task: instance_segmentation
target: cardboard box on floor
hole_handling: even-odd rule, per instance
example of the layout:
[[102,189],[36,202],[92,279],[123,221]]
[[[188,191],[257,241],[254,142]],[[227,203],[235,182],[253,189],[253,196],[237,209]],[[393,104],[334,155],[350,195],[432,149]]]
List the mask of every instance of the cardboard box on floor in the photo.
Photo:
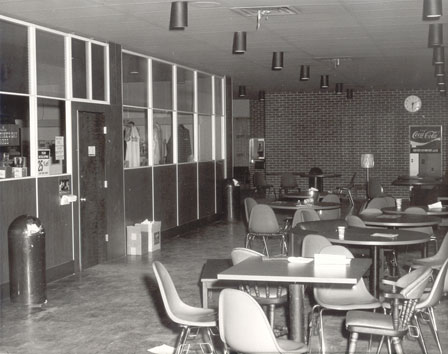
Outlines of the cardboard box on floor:
[[127,226],[127,255],[141,255],[161,249],[161,222],[156,221],[154,222],[148,222],[146,221],[142,223],[138,223],[133,226]]

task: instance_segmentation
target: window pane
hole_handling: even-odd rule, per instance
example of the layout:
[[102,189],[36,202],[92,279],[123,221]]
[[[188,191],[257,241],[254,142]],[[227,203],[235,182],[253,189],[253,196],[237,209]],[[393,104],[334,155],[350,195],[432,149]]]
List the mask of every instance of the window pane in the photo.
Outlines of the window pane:
[[194,161],[193,147],[194,137],[194,123],[193,114],[178,114],[178,163]]
[[0,90],[9,92],[28,93],[28,65],[27,28],[23,26],[4,21],[0,21]]
[[86,46],[86,42],[84,41],[72,38],[72,70],[73,82],[72,86],[73,93],[73,97],[87,99],[87,85]]
[[148,85],[147,78],[147,59],[142,57],[123,53],[123,104],[144,107],[148,107],[147,92]]
[[38,175],[43,176],[66,173],[66,132],[65,109],[65,102],[60,100],[42,99],[38,99],[38,142],[39,146],[38,155]]
[[223,158],[222,153],[222,135],[221,137],[222,132],[221,125],[223,120],[222,116],[216,116],[215,121],[215,142],[216,150],[215,154],[216,160],[219,160]]
[[194,112],[194,72],[183,68],[178,68],[177,73],[177,92],[178,96],[177,101],[177,106],[178,104],[177,110],[181,111],[190,112]]
[[222,104],[222,79],[218,77],[215,77],[214,85],[215,87],[215,114],[220,115],[224,114],[223,113],[222,110],[223,105]]
[[6,95],[0,95],[0,178],[9,178],[25,176],[29,175],[29,169],[30,147],[29,110],[29,97]]
[[205,113],[212,114],[212,95],[211,76],[200,73],[198,75],[198,111],[201,113]]
[[172,109],[172,65],[156,61],[152,61],[152,66],[153,92],[153,108]]
[[213,155],[212,154],[212,121],[210,116],[199,115],[199,161],[207,161],[212,160]]
[[65,98],[65,88],[64,37],[48,32],[38,30],[36,33],[36,45],[37,67],[37,93],[40,95],[51,96]]
[[102,46],[94,44],[91,45],[92,57],[92,99],[103,101],[107,99],[105,94],[106,90],[105,83],[106,83],[105,76],[105,48]]
[[147,114],[147,110],[128,108],[124,108],[123,113],[124,147],[124,165],[126,168],[130,168],[142,166],[148,166],[148,133]]
[[154,165],[160,164],[173,163],[173,153],[172,130],[172,113],[164,111],[157,111],[155,110],[153,114],[153,157]]

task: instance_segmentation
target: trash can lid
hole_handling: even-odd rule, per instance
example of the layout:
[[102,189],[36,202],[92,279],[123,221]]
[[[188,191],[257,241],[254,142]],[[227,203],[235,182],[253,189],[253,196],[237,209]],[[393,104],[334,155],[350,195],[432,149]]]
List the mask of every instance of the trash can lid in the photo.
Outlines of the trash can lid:
[[36,217],[28,215],[22,215],[13,220],[13,222],[9,225],[8,232],[8,236],[19,235],[26,236],[24,237],[29,237],[37,234],[41,234],[45,233],[44,228],[40,220]]

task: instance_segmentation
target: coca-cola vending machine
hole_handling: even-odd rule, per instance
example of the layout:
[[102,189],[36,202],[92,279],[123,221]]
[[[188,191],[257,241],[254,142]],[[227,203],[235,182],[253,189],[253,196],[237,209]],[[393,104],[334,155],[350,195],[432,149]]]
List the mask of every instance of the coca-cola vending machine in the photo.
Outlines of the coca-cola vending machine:
[[409,129],[410,153],[410,175],[413,176],[436,177],[442,177],[442,126],[436,125],[438,126],[410,126]]

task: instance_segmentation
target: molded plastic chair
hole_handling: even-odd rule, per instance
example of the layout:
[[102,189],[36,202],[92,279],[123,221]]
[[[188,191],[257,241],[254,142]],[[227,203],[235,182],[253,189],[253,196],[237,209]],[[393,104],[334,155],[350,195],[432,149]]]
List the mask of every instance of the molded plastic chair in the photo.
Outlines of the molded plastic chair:
[[335,190],[336,193],[342,194],[346,194],[352,206],[354,205],[354,201],[353,196],[351,192],[355,185],[355,181],[357,173],[355,171],[352,176],[349,183],[345,186],[341,187],[337,187]]
[[254,206],[258,204],[256,200],[250,197],[248,197],[244,199],[244,205],[246,226],[248,229],[250,215],[251,211]]
[[[268,316],[271,327],[274,328],[274,317],[275,307],[281,305],[288,303],[288,291],[286,287],[277,285],[273,285],[267,282],[260,283],[256,282],[250,282],[245,284],[240,284],[239,289],[246,292],[252,296],[260,305],[268,307]],[[261,257],[264,255],[249,248],[234,248],[231,253],[232,263],[235,265],[251,257]],[[284,331],[283,327],[281,330]]]
[[367,208],[363,210],[358,214],[363,215],[382,215],[383,213],[380,209],[376,208],[367,207]]
[[382,186],[377,178],[372,177],[369,179],[368,188],[368,197],[371,199],[378,197],[383,197],[384,195],[384,191],[383,186]]
[[180,354],[189,336],[192,329],[205,329],[209,339],[209,344],[214,354],[215,351],[212,338],[213,333],[212,328],[217,327],[217,312],[212,309],[208,309],[193,307],[186,304],[182,301],[178,294],[175,286],[169,273],[162,263],[158,261],[153,261],[153,268],[167,315],[172,321],[179,325],[182,329],[176,350],[176,354]]
[[296,192],[300,192],[300,188],[298,186],[297,181],[293,174],[291,173],[292,172],[282,173],[281,178],[279,192],[279,198],[281,198],[282,194],[282,193],[287,194],[288,194],[290,190],[294,190]]
[[410,321],[414,313],[416,304],[422,295],[431,276],[431,268],[426,268],[424,273],[397,294],[386,294],[386,298],[390,298],[394,300],[392,314],[388,314],[374,313],[362,311],[349,311],[346,316],[346,327],[350,333],[348,354],[355,354],[357,341],[359,333],[382,336],[378,350],[380,352],[384,337],[391,338],[396,353],[404,354],[401,342],[402,337],[408,333],[410,325]]
[[428,266],[434,269],[439,269],[448,257],[448,232],[444,237],[439,249],[435,255],[425,258],[415,259],[412,261],[411,268],[415,268],[424,266]]
[[[430,235],[430,242],[434,242],[436,253],[438,249],[438,241],[436,236],[435,236],[433,228],[430,226],[426,227],[408,228],[408,230],[416,231],[425,233],[429,235]],[[413,206],[415,207],[409,207],[403,211],[407,214],[427,215],[427,213],[423,208]]]
[[274,188],[272,184],[268,184],[265,178],[265,177],[264,173],[260,172],[254,172],[253,177],[253,183],[256,190],[256,192],[261,192],[265,193],[267,192],[269,193],[271,189],[273,190],[275,199],[276,199],[276,193]]
[[264,245],[263,253],[269,256],[269,252],[266,240],[272,238],[276,238],[280,239],[281,253],[285,255],[287,251],[286,234],[279,226],[276,215],[270,206],[263,204],[257,204],[252,209],[249,220],[249,231],[246,237],[245,248],[252,248],[252,242],[256,237],[261,237]]
[[[323,322],[323,313],[325,309],[332,310],[345,311],[359,309],[376,309],[381,307],[381,303],[372,295],[369,292],[362,278],[353,287],[342,286],[337,284],[317,286],[314,287],[314,297],[317,303],[313,308],[312,312],[318,311],[320,324],[319,329],[320,339],[321,343],[322,353],[325,353],[325,344]],[[346,248],[342,246],[335,245],[326,247],[321,250],[320,254],[344,255],[348,258],[353,258],[353,254]]]
[[292,227],[295,227],[298,223],[310,221],[317,221],[321,220],[319,215],[314,209],[310,208],[298,208],[294,214],[292,223]]
[[325,237],[320,235],[314,234],[309,234],[304,237],[304,238],[302,242],[302,251],[301,253],[302,257],[311,258],[313,258],[315,254],[318,254],[324,248],[332,245],[330,241]]
[[231,289],[225,289],[221,291],[219,298],[219,331],[221,339],[225,346],[227,354],[231,350],[235,352],[244,353],[268,353],[289,354],[308,353],[308,348],[304,343],[288,340],[276,338],[262,309],[258,303],[248,294],[239,290]]
[[368,201],[365,207],[366,209],[369,208],[375,208],[380,210],[383,208],[388,207],[390,202],[384,197],[376,197]]
[[385,202],[386,200],[387,207],[395,207],[396,205],[396,199],[392,196],[384,196]]
[[366,227],[366,226],[363,220],[357,216],[355,215],[347,215],[345,219],[348,225],[348,226],[355,227]]
[[[339,208],[337,209],[327,210],[323,210],[320,212],[320,216],[321,220],[330,220],[339,219],[341,216],[341,209]],[[321,201],[323,202],[334,203],[339,203],[341,202],[339,197],[335,194],[329,193],[331,194],[326,195]]]

